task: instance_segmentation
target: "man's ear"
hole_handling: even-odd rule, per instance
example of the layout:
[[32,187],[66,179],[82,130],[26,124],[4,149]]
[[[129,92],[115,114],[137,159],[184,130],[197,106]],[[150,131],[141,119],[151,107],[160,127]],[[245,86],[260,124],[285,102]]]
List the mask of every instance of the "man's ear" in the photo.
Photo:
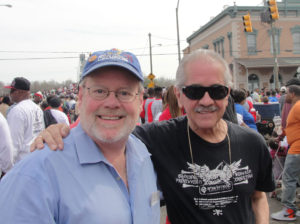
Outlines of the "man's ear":
[[295,96],[295,93],[294,92],[290,92],[292,100]]
[[142,90],[139,96],[139,100],[140,106],[139,104],[140,113],[143,109],[143,102],[144,90]]
[[77,101],[78,103],[79,109],[82,103],[83,94],[84,90],[82,86],[79,86],[78,95],[78,101]]
[[228,87],[228,93],[226,97],[228,99],[230,95],[231,91],[231,87]]

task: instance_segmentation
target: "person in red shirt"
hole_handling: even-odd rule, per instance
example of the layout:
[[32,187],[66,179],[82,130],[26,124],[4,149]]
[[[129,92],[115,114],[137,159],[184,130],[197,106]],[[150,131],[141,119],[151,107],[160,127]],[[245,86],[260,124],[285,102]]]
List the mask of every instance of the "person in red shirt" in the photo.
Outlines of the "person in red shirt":
[[155,99],[151,102],[148,104],[147,114],[148,112],[148,123],[159,120],[157,118],[162,111],[163,109],[162,97],[162,93],[163,91],[161,87],[157,86],[154,90],[155,95]]
[[159,121],[168,120],[172,118],[178,117],[183,115],[184,114],[184,110],[178,105],[178,102],[176,97],[174,93],[174,87],[172,84],[168,89],[164,97],[164,100],[163,111],[160,116],[159,119]]
[[147,112],[148,108],[148,104],[154,100],[155,99],[154,94],[154,89],[152,88],[148,88],[147,92],[148,96],[144,101],[143,104],[143,109],[141,113],[140,114],[140,118],[141,116],[142,123],[147,123],[148,121],[148,114]]

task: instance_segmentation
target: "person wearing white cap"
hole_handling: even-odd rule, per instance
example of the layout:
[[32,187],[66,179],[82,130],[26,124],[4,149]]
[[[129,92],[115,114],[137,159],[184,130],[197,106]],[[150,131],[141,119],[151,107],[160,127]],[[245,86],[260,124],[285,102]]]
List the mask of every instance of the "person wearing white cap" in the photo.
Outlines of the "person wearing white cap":
[[285,103],[286,89],[285,85],[284,87],[283,85],[280,89],[281,94],[279,99],[278,99],[280,106],[280,111],[282,111],[284,103]]
[[39,91],[35,93],[33,97],[33,101],[38,105],[42,102],[43,98],[43,93],[42,95],[41,91]]

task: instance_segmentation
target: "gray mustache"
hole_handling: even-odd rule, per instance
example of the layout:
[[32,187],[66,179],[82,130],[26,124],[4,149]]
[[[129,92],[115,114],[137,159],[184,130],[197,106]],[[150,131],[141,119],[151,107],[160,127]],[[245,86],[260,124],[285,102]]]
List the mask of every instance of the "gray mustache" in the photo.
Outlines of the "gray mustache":
[[202,106],[199,106],[194,109],[194,112],[199,112],[197,113],[206,112],[213,112],[218,110],[219,109],[215,106],[213,105],[211,106],[206,107]]

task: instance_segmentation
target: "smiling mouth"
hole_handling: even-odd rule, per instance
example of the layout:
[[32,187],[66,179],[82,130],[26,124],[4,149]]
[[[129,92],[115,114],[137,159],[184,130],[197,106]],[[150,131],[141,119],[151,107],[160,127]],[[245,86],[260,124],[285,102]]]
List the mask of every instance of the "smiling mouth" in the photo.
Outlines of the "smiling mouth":
[[215,111],[200,111],[198,112],[197,110],[197,113],[204,114],[211,113]]
[[119,120],[123,118],[125,116],[112,116],[114,117],[110,116],[104,116],[98,115],[99,118],[103,120]]
[[213,106],[209,106],[211,107],[199,107],[195,108],[195,109],[194,111],[201,114],[213,113],[213,112],[217,111],[217,108]]

